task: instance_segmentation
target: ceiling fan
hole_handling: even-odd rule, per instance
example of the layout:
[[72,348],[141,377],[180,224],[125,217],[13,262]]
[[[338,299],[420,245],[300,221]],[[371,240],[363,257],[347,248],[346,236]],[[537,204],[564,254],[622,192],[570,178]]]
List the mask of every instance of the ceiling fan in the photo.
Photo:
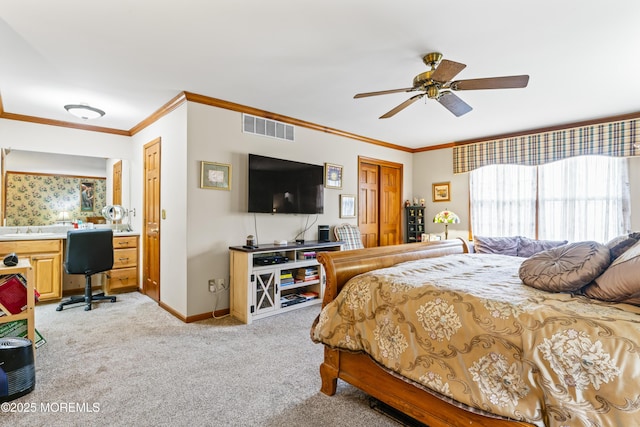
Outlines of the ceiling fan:
[[429,99],[434,99],[458,117],[469,112],[473,108],[451,91],[489,89],[522,88],[528,85],[529,75],[510,76],[449,81],[467,66],[466,65],[442,58],[442,53],[434,52],[423,56],[423,62],[432,69],[413,77],[413,87],[355,94],[354,98],[360,98],[402,92],[410,92],[419,91],[424,92],[413,96],[380,117],[380,119],[391,117],[426,95]]

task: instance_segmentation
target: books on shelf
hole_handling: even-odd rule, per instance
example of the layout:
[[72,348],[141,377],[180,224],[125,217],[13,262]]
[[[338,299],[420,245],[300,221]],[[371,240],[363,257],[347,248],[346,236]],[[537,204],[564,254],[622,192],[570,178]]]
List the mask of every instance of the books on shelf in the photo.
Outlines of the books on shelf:
[[281,270],[280,277],[280,282],[281,286],[285,286],[294,284],[294,278],[292,272],[289,270]]
[[297,253],[298,259],[298,260],[302,260],[315,259],[316,257],[316,251],[302,251]]
[[306,298],[298,294],[293,293],[295,294],[291,294],[283,295],[280,300],[281,304],[281,307],[285,307],[293,305],[304,302],[308,301],[307,300]]
[[304,300],[311,300],[317,298],[318,298],[319,294],[317,292],[313,291],[308,291],[298,294],[306,299]]
[[27,286],[25,278],[19,274],[10,274],[8,275],[0,276],[0,304],[10,313],[3,313],[13,315],[18,314],[27,308]]
[[299,268],[296,273],[295,279],[298,281],[310,281],[319,279],[318,266],[311,266],[304,268]]

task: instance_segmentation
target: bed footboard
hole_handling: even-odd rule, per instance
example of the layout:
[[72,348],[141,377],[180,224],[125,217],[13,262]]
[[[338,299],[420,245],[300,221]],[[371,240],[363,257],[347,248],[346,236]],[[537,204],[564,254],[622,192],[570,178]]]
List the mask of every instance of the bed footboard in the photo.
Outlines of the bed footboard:
[[[366,354],[348,352],[324,347],[324,362],[320,365],[321,390],[324,394],[335,395],[337,388],[337,380],[341,379],[363,391],[373,397],[432,427],[443,427],[475,425],[479,426],[532,427],[528,423],[498,419],[467,411],[442,400],[411,383],[390,374],[379,366]],[[323,307],[334,299],[348,280],[356,275],[380,268],[388,267],[401,262],[433,257],[469,252],[469,247],[463,239],[426,243],[416,243],[337,252],[322,252],[318,254],[318,259],[325,269],[326,281],[323,303]]]

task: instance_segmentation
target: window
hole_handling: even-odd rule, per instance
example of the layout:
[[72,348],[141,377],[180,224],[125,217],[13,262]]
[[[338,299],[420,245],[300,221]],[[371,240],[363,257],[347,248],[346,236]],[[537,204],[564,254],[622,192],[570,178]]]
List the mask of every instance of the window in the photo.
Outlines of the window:
[[505,236],[520,235],[532,238],[575,241],[590,240],[605,242],[628,231],[630,227],[630,200],[627,159],[598,156],[579,156],[539,166],[494,165],[476,169],[470,173],[470,187],[472,230],[474,234],[489,236]]
[[521,235],[530,237],[535,236],[536,196],[536,167],[511,165],[492,165],[476,169],[470,173],[470,187],[472,230],[475,234],[483,236],[508,236]]

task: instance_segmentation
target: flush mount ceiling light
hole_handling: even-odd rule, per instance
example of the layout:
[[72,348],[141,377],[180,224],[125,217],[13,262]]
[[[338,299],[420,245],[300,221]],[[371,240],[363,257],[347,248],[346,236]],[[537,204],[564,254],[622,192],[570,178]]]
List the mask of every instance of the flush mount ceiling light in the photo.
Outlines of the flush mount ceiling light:
[[63,107],[71,114],[77,117],[85,120],[89,119],[93,119],[101,117],[105,115],[104,111],[86,104],[68,104]]

